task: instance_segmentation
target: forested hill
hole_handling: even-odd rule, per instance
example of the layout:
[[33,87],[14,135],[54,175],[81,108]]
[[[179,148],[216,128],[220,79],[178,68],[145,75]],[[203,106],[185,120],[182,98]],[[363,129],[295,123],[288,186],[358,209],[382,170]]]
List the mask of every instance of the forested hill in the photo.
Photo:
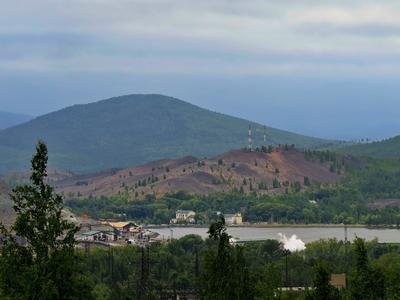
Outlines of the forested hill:
[[378,142],[369,143],[365,144],[359,144],[345,147],[337,149],[338,152],[354,155],[361,156],[367,156],[381,158],[400,157],[400,135],[395,137]]
[[[238,118],[210,111],[177,99],[161,95],[149,94],[151,95],[130,95],[113,98],[89,104],[72,106],[37,118],[21,125],[0,131],[0,174],[13,170],[28,169],[30,158],[38,138],[42,139],[48,144],[50,166],[78,172],[86,172],[118,167],[133,166],[157,159],[182,157],[186,155],[193,155],[198,157],[211,156],[233,149],[243,147],[247,142],[247,130],[250,123],[255,131],[255,145],[262,143],[262,125]],[[305,147],[309,148],[323,146],[330,143],[330,141],[300,135],[272,128],[267,128],[267,138],[269,144],[294,144],[299,148]]]
[[26,115],[19,114],[6,112],[0,111],[0,129],[4,129],[10,127],[26,122],[32,119],[33,117]]

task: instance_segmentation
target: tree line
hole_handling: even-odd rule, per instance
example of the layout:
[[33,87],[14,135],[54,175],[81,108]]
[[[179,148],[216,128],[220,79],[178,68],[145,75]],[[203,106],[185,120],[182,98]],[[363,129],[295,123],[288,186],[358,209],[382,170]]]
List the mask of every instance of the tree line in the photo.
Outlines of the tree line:
[[[61,218],[62,200],[45,182],[47,162],[47,149],[44,143],[39,143],[32,161],[31,184],[16,187],[12,193],[17,219],[10,230],[1,225],[0,272],[0,299],[177,299],[178,295],[182,298],[189,295],[195,295],[200,299],[340,299],[397,299],[400,295],[400,246],[396,244],[380,244],[376,241],[368,242],[356,237],[353,243],[334,240],[323,240],[308,244],[306,249],[300,252],[289,253],[280,242],[275,240],[249,243],[241,246],[231,244],[223,218],[216,219],[209,227],[209,239],[203,240],[198,236],[192,235],[163,244],[155,244],[145,248],[132,245],[106,249],[95,249],[88,251],[76,247],[74,237],[77,227]],[[347,287],[339,290],[330,284],[331,273],[347,273]],[[283,291],[281,287],[304,286],[304,291]]]
[[[266,195],[262,195],[255,193],[246,194],[236,190],[211,194],[206,196],[187,193],[182,191],[168,194],[159,199],[150,193],[141,201],[131,201],[123,195],[118,195],[110,197],[88,198],[76,198],[68,200],[66,204],[78,214],[87,213],[96,218],[115,218],[122,215],[127,219],[133,219],[143,223],[166,224],[175,216],[175,212],[178,208],[196,211],[198,223],[208,223],[214,220],[216,211],[227,213],[242,212],[245,222],[270,222],[294,224],[299,223],[337,223],[379,225],[400,225],[400,206],[371,206],[370,204],[378,199],[400,199],[400,171],[400,159],[372,159],[365,162],[363,167],[348,170],[345,177],[336,184],[326,185],[310,181],[307,177],[303,181],[308,186],[307,190],[302,191],[294,185],[285,193]],[[321,156],[323,160],[335,158],[328,152]]]

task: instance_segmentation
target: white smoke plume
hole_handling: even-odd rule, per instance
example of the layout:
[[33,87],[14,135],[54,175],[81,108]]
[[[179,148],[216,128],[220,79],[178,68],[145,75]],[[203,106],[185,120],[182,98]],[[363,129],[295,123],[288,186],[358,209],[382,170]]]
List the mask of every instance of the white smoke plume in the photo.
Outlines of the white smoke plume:
[[280,241],[283,245],[285,250],[289,250],[291,252],[295,252],[305,250],[305,243],[300,239],[298,239],[297,235],[292,235],[289,239],[285,234],[279,233],[278,234],[280,237]]

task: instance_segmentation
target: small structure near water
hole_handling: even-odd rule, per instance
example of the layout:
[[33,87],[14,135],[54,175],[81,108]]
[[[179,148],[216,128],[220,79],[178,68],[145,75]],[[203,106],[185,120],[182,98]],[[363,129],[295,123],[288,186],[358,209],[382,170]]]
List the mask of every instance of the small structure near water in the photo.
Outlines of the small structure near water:
[[171,223],[173,224],[186,223],[195,223],[195,218],[196,214],[194,211],[190,210],[177,210],[176,213],[176,217],[173,219],[171,219]]
[[93,231],[89,231],[81,233],[81,237],[82,236],[84,240],[91,241],[101,241],[105,242],[110,241],[115,241],[117,240],[117,236],[116,236],[112,233],[105,231],[101,231],[91,230]]
[[242,225],[243,223],[242,217],[241,213],[237,213],[235,214],[228,214],[224,215],[225,220],[225,224],[229,226],[230,225]]
[[142,231],[142,227],[132,222],[107,222],[104,224],[107,224],[120,232],[122,238],[130,238],[134,236],[136,234]]
[[105,222],[83,223],[80,226],[80,231],[75,235],[78,242],[102,243],[111,246],[127,244],[136,244],[145,245],[159,240],[159,234],[145,229],[133,222],[115,222],[103,221]]

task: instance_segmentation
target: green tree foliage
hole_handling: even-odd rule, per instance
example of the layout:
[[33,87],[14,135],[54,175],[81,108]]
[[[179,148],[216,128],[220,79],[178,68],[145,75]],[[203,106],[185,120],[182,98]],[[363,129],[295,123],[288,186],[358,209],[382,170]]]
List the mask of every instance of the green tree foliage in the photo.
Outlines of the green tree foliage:
[[361,299],[372,300],[385,299],[384,275],[378,267],[371,265],[368,257],[367,250],[365,243],[363,239],[357,237],[354,242],[355,250],[355,259],[354,266],[352,274],[350,289],[352,299]]
[[243,250],[241,247],[234,247],[229,243],[230,237],[227,233],[223,216],[218,221],[210,225],[209,234],[210,239],[217,244],[205,253],[203,266],[200,283],[200,292],[203,300],[219,299],[223,300],[234,299],[253,299],[254,288],[250,280],[249,273],[244,257]]
[[268,186],[266,182],[261,181],[261,182],[258,183],[258,189],[261,190],[268,190]]
[[291,184],[291,188],[292,192],[297,193],[301,191],[301,186],[300,182],[297,181]]
[[[5,295],[13,299],[90,299],[90,288],[85,278],[77,269],[78,262],[74,254],[74,248],[75,244],[74,235],[78,230],[74,225],[62,219],[62,197],[53,193],[53,189],[45,182],[48,157],[46,144],[39,142],[36,147],[36,153],[31,160],[32,166],[31,185],[16,186],[11,195],[17,216],[16,220],[10,232],[3,227],[2,232],[5,237],[5,245],[1,248],[0,269],[0,288]],[[27,244],[22,246],[13,235],[25,240]]]
[[396,300],[400,299],[400,280],[399,282],[400,274],[400,253],[386,253],[379,258],[377,262],[378,267],[382,270],[384,270],[385,285],[387,298],[390,299]]
[[330,283],[330,279],[331,275],[329,271],[328,267],[325,262],[319,261],[314,268],[313,290],[307,295],[306,300],[335,300],[339,299],[339,291],[334,287]]
[[400,135],[392,138],[386,139],[379,142],[375,142],[364,144],[359,144],[342,147],[335,149],[339,152],[358,156],[379,157],[383,157],[392,158],[400,156],[399,148],[400,142]]
[[280,183],[278,179],[276,178],[274,178],[273,181],[273,188],[279,188],[280,187]]
[[[221,296],[215,291],[216,285],[226,287],[227,295],[225,299],[302,299],[308,294],[304,292],[283,292],[279,289],[284,285],[283,281],[285,272],[285,256],[281,242],[274,240],[247,243],[239,247],[227,244],[227,233],[222,225],[213,226],[214,238],[203,240],[200,236],[190,235],[166,243],[152,244],[143,249],[139,246],[131,245],[109,249],[93,248],[89,252],[77,251],[76,254],[80,259],[84,273],[89,277],[94,286],[87,289],[95,299],[120,300],[138,300],[141,293],[145,299],[165,299],[192,294],[212,298]],[[358,246],[334,240],[323,240],[307,244],[306,250],[288,254],[289,279],[292,286],[315,286],[316,290],[309,290],[312,297],[315,291],[320,296],[336,294],[329,285],[329,273],[355,272],[355,266],[347,263],[346,253],[355,259]],[[364,243],[369,266],[384,266],[382,276],[389,282],[383,286],[373,286],[380,293],[384,292],[388,299],[396,299],[398,284],[398,258],[400,251],[400,244],[382,244],[373,241]],[[340,292],[340,297],[332,299],[351,299],[352,281],[351,275],[348,289]],[[227,263],[225,266],[217,262],[218,256]],[[371,273],[367,280],[376,280],[375,275]],[[143,279],[142,272],[143,261],[146,275]],[[209,292],[206,286],[211,286],[215,289]],[[224,246],[220,245],[220,240],[223,241]],[[223,270],[216,270],[217,266]],[[323,262],[323,267],[318,266]],[[144,282],[146,287],[142,289]],[[391,286],[392,281],[395,285]]]

